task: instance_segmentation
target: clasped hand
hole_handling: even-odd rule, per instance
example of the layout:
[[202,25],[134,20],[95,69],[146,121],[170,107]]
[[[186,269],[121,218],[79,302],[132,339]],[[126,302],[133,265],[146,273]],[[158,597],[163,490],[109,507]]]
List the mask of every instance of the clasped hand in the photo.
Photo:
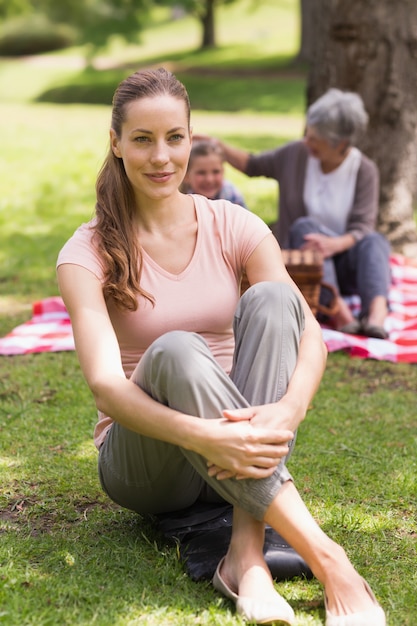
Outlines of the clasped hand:
[[309,233],[304,236],[305,242],[301,249],[304,250],[308,250],[317,251],[322,254],[324,258],[332,257],[338,250],[336,238],[332,237],[319,233]]
[[253,478],[258,479],[272,475],[282,458],[288,454],[289,449],[288,445],[294,435],[291,430],[277,426],[271,418],[272,406],[276,410],[277,404],[223,411],[223,419],[212,421],[212,426],[218,428],[216,439],[209,448],[205,450],[209,476],[222,480],[233,477],[237,479]]

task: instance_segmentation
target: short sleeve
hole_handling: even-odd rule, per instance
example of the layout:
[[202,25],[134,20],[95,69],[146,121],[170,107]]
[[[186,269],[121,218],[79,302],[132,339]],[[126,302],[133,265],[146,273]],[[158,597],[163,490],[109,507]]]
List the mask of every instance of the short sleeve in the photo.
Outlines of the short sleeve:
[[72,264],[81,266],[89,270],[102,282],[104,274],[102,265],[95,245],[93,240],[94,228],[94,221],[83,224],[77,229],[69,240],[65,243],[58,256],[56,267],[65,264]]

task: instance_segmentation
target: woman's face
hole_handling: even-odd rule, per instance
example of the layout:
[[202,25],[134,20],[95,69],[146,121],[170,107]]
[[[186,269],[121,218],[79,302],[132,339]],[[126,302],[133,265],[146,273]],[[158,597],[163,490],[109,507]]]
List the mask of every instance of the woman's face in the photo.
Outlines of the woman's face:
[[126,173],[133,187],[138,203],[143,201],[166,199],[176,192],[184,178],[187,167],[191,145],[191,138],[187,114],[186,104],[180,99],[167,95],[139,99],[127,105],[125,122],[123,123],[120,138],[112,128],[110,134],[111,146],[115,156],[123,160]]
[[311,155],[316,158],[322,163],[338,165],[340,164],[346,154],[346,143],[344,142],[339,143],[336,147],[331,145],[328,141],[321,136],[313,126],[307,126],[304,137],[304,141]]
[[194,193],[203,195],[210,199],[215,198],[221,190],[223,184],[224,172],[223,162],[220,156],[214,153],[193,157],[188,169],[186,177],[186,182]]

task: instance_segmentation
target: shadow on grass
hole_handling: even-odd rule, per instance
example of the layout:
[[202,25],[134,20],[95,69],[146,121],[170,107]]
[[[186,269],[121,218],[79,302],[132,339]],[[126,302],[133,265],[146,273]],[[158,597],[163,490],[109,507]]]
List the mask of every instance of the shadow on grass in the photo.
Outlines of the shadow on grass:
[[190,65],[188,56],[173,54],[169,58],[158,57],[147,60],[145,64],[140,61],[105,69],[97,69],[93,67],[87,67],[61,84],[51,87],[38,96],[36,101],[60,104],[99,104],[110,105],[116,85],[132,72],[143,67],[151,67],[165,66],[176,74],[187,88],[193,109],[213,111],[234,111],[241,110],[277,113],[303,113],[305,104],[305,73],[303,69],[294,71],[293,66],[285,59],[276,58],[273,68],[268,62],[265,66],[258,66],[245,68],[241,67],[236,68],[218,65],[209,68]]

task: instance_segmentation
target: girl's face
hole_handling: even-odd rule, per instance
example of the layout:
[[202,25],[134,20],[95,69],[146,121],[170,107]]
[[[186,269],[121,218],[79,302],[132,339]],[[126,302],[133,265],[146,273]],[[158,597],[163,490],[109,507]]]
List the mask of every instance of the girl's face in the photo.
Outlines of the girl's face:
[[125,122],[123,123],[120,138],[112,128],[110,134],[111,145],[114,155],[123,160],[126,173],[132,185],[139,204],[144,201],[165,199],[176,193],[186,173],[191,145],[191,136],[188,122],[186,106],[182,100],[168,95],[137,99],[127,105]]
[[185,181],[194,193],[203,195],[210,199],[215,198],[222,188],[224,175],[224,169],[223,162],[220,156],[216,154],[211,154],[204,156],[194,156],[189,166]]

